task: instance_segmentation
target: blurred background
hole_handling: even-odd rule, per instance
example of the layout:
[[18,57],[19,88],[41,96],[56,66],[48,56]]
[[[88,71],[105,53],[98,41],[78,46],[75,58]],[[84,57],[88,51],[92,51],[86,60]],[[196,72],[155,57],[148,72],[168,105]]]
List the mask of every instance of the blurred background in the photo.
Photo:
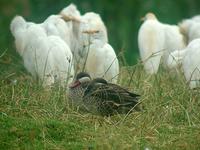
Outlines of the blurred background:
[[176,24],[180,21],[185,18],[191,17],[195,15],[200,14],[200,0],[134,0],[70,0],[8,0],[0,0],[0,56],[6,49],[8,55],[13,55],[19,57],[17,53],[15,52],[14,39],[11,34],[9,28],[10,23],[12,18],[17,14],[24,16],[26,20],[32,21],[38,23],[43,22],[49,15],[58,13],[63,8],[72,3],[76,4],[82,15],[83,14],[89,11],[93,11],[100,14],[108,30],[109,42],[113,47],[118,54],[121,50],[125,50],[125,55],[126,61],[128,65],[132,65],[136,63],[139,59],[139,53],[137,43],[137,36],[139,28],[141,24],[140,18],[150,11],[155,13],[160,21],[166,23],[172,24]]

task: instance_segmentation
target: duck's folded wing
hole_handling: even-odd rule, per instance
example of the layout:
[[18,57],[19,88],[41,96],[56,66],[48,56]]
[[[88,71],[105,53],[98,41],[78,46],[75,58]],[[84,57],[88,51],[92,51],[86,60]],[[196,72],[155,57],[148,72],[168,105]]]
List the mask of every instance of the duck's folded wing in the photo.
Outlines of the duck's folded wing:
[[91,96],[97,97],[99,99],[107,103],[112,103],[117,106],[133,106],[137,104],[138,102],[139,95],[129,92],[125,89],[124,89],[117,85],[112,85],[108,84],[110,85],[103,85],[93,88],[88,96],[90,95]]

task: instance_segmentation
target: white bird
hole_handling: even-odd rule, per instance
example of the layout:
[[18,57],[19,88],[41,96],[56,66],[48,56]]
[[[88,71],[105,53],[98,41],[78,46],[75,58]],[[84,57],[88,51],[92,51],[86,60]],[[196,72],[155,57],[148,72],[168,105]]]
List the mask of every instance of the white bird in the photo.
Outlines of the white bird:
[[75,4],[71,3],[71,4],[64,8],[63,8],[59,14],[63,17],[65,21],[80,21],[81,14],[80,13]]
[[183,57],[185,56],[186,49],[181,49],[183,50],[176,50],[170,53],[170,54],[167,61],[167,66],[169,69],[178,68],[178,66],[181,66],[182,64]]
[[169,56],[169,53],[175,50],[184,48],[185,46],[184,36],[181,34],[178,27],[174,25],[162,24],[164,23],[159,22],[155,15],[152,13],[147,13],[144,19],[145,20],[141,27],[140,27],[138,35],[138,44],[141,58],[144,64],[145,71],[149,74],[153,74],[157,73],[160,63],[163,62],[164,66],[167,66],[167,60]]
[[[99,14],[92,12],[88,12],[84,14],[81,18],[81,30],[91,31],[92,32],[96,32],[95,36],[96,36],[97,36],[97,37],[95,37],[94,36],[93,34],[94,39],[95,38],[99,38],[98,37],[98,35],[102,36],[101,37],[101,40],[104,42],[108,43],[108,39],[107,30],[105,25]],[[98,34],[97,34],[96,30],[97,32],[98,30]]]
[[200,24],[200,16],[194,16],[194,17],[190,19],[187,19],[183,20],[180,24],[179,22],[179,26],[180,28],[182,33],[187,37],[188,41],[188,43],[195,39],[200,38],[200,30],[199,32]]
[[[76,58],[77,64],[77,69],[78,71],[82,71],[85,60],[87,56],[87,51],[85,47],[91,43],[88,41],[92,41],[96,39],[101,40],[102,43],[104,44],[108,42],[107,30],[101,18],[98,14],[92,12],[88,12],[90,13],[87,13],[82,16],[81,15],[81,19],[79,23],[79,34],[78,32],[79,37],[78,42],[79,42],[79,46],[75,54],[74,54]],[[87,33],[89,34],[86,34]]]
[[[89,12],[81,16],[79,12],[74,4],[72,4],[67,7],[63,9],[60,13],[66,21],[71,20],[72,24],[72,31],[73,37],[71,42],[73,46],[71,48],[74,58],[75,68],[76,68],[76,72],[81,71],[82,71],[83,67],[86,57],[87,53],[85,49],[85,42],[87,43],[89,39],[88,40],[88,35],[83,33],[85,31],[93,32],[96,34],[94,34],[89,38],[93,38],[100,39],[101,37],[101,41],[104,43],[107,43],[108,41],[107,31],[105,26],[99,14],[93,13],[94,12]],[[96,32],[97,30],[98,32],[98,33]]]
[[72,32],[71,34],[72,27],[70,23],[66,22],[63,20],[61,15],[50,15],[44,22],[40,24],[45,30],[48,36],[49,35],[54,35],[58,36],[64,40],[71,49],[71,39],[73,38],[72,36]]
[[165,39],[164,49],[165,49],[164,53],[162,57],[163,57],[162,59],[164,63],[164,66],[167,67],[167,61],[170,53],[176,50],[182,51],[181,50],[186,47],[186,41],[185,37],[181,34],[179,27],[177,25],[173,25],[163,24],[164,25]]
[[70,21],[72,22],[73,32],[73,37],[74,37],[72,42],[74,46],[72,49],[73,54],[75,61],[76,71],[83,71],[84,68],[93,78],[99,77],[103,77],[108,80],[113,81],[111,82],[116,83],[119,72],[119,65],[118,60],[115,53],[113,49],[108,43],[108,38],[107,31],[106,27],[99,14],[92,12],[85,13],[82,17],[74,4],[72,4],[64,8],[60,13],[60,15],[67,21],[71,20]]
[[[78,52],[79,47],[79,43],[80,27],[81,15],[75,4],[71,3],[73,4],[68,5],[67,7],[63,8],[59,14],[59,15],[63,16],[62,17],[70,27],[71,33],[70,40],[70,44],[71,42],[70,47],[71,49],[73,54],[77,54]],[[75,55],[74,57],[76,57]]]
[[80,69],[77,68],[79,68],[80,54],[81,53],[83,48],[82,47],[80,44],[81,43],[80,41],[81,37],[80,39],[81,34],[80,29],[81,19],[81,15],[79,11],[76,6],[77,5],[71,4],[69,5],[63,9],[62,9],[60,13],[59,13],[62,17],[71,27],[71,34],[70,47],[73,54],[75,69],[76,71]]
[[191,89],[195,88],[200,86],[200,49],[200,38],[198,39],[196,39],[190,42],[186,48],[180,51],[181,50],[179,50],[172,52],[168,60],[168,65],[172,68],[177,68],[177,66],[181,66],[184,73],[184,75],[187,81],[188,82]]
[[190,88],[192,89],[200,86],[200,54],[200,38],[198,39],[196,39],[190,42],[186,48],[182,63],[182,65],[184,73],[186,79],[189,83]]
[[140,55],[142,60],[144,64],[144,68],[148,74],[152,74],[157,73],[161,59],[162,55],[163,55],[165,38],[165,33],[163,27],[163,25],[159,22],[154,14],[150,13],[149,13],[145,16],[144,21],[139,30],[138,37],[138,46],[140,51]]
[[119,73],[119,63],[117,57],[113,48],[107,43],[105,43],[98,39],[95,39],[91,41],[91,44],[86,46],[84,50],[85,51],[89,50],[88,51],[88,55],[86,59],[85,66],[85,71],[89,73],[93,79],[94,78],[102,77],[108,81],[112,82],[113,83],[117,83],[117,81]]
[[74,74],[72,65],[73,61],[72,58],[72,54],[68,46],[60,37],[56,36],[47,36],[45,30],[40,25],[32,23],[27,23],[22,16],[16,16],[12,21],[10,27],[12,33],[15,38],[15,42],[17,50],[23,59],[25,68],[31,73],[34,78],[40,77],[38,78],[43,81],[43,87],[49,86],[58,81],[63,85],[68,81],[72,80]]
[[83,47],[82,54],[80,55],[84,56],[80,59],[80,64],[83,69],[90,74],[92,78],[95,78],[102,77],[108,81],[112,82],[113,83],[117,83],[117,80],[119,72],[119,63],[116,55],[114,50],[108,43],[101,39],[104,39],[104,33],[97,30],[88,30],[88,28],[82,28],[81,30],[84,38],[82,38],[82,43]]
[[72,25],[64,20],[61,15],[51,15],[43,22],[38,24],[31,22],[27,22],[26,20],[26,24],[28,28],[29,27],[33,25],[37,25],[42,27],[46,33],[48,35],[46,36],[53,35],[58,36],[64,40],[67,44],[69,46],[71,46],[72,34]]
[[195,15],[197,16],[193,16],[191,19],[197,22],[200,22],[200,15]]
[[[75,38],[74,32],[77,32],[75,28],[77,28],[75,22],[79,20],[80,20],[80,12],[79,12],[74,4],[70,4],[70,5],[63,9],[59,14],[55,15],[51,15],[43,22],[39,24],[37,25],[39,25],[45,29],[47,35],[54,35],[58,36],[64,40],[68,45],[72,51],[72,53],[76,45],[78,45],[78,42],[73,42],[76,41],[76,36]],[[29,25],[36,24],[34,23],[28,22]],[[77,37],[79,36],[77,35],[76,35]]]
[[99,14],[93,13],[94,12],[89,12],[81,16],[81,18],[79,26],[79,44],[80,46],[77,55],[77,60],[78,60],[77,64],[78,71],[83,71],[83,70],[87,72],[91,75],[92,78],[103,77],[107,80],[112,81],[110,82],[116,83],[117,81],[118,76],[119,72],[119,65],[117,57],[114,50],[113,49],[108,43],[108,39],[107,32],[106,28]]

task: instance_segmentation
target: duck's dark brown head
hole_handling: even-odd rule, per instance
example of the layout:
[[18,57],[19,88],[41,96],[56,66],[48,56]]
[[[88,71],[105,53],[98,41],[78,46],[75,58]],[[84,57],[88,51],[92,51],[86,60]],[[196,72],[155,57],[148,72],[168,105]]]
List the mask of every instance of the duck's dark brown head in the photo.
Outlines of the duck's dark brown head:
[[71,83],[69,87],[72,88],[78,87],[79,86],[84,83],[86,83],[91,81],[91,78],[89,74],[85,72],[80,72],[80,74],[79,72],[75,78],[75,80]]

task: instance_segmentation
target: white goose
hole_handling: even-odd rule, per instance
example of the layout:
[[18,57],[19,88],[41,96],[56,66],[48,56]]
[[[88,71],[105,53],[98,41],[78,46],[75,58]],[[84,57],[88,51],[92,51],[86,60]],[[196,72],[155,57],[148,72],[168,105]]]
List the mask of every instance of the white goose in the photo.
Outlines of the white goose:
[[67,45],[62,39],[57,36],[47,36],[45,30],[40,25],[32,23],[27,23],[22,16],[16,16],[12,21],[10,27],[12,33],[15,38],[15,42],[17,50],[22,57],[24,61],[24,65],[27,70],[32,74],[34,78],[39,77],[39,79],[43,81],[43,86],[46,87],[51,85],[57,81],[64,85],[66,81],[71,81],[74,75],[72,63],[73,63],[72,56],[70,49]]

